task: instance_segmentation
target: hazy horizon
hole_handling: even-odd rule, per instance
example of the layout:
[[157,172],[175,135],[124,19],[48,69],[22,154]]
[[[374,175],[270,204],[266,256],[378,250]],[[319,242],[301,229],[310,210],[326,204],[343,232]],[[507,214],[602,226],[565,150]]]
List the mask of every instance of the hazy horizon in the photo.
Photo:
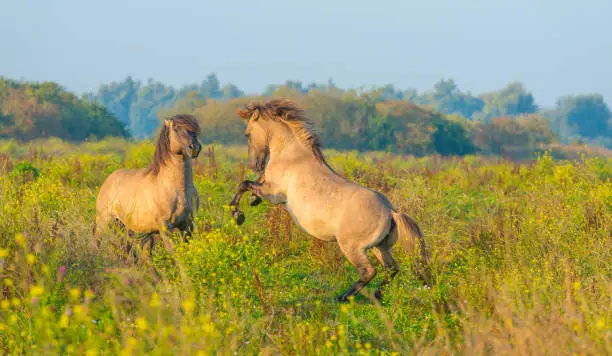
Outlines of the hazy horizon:
[[453,78],[462,91],[470,91],[475,94],[498,89],[513,81],[522,81],[540,106],[550,106],[562,95],[600,93],[609,103],[612,99],[612,46],[605,45],[612,32],[606,14],[612,10],[612,3],[601,0],[586,0],[579,5],[570,1],[525,0],[507,1],[481,0],[438,0],[426,2],[402,1],[361,2],[312,0],[306,3],[285,3],[281,1],[266,1],[256,4],[242,0],[231,2],[203,2],[188,0],[168,2],[139,0],[87,3],[74,0],[24,0],[0,5],[0,76],[36,81],[51,80],[79,93],[95,91],[100,84],[123,80],[128,75],[143,82],[149,78],[175,86],[199,82],[209,73],[215,72],[223,84],[232,83],[248,93],[260,92],[269,84],[280,84],[287,80],[326,82],[331,77],[339,87],[379,86],[391,83],[402,89],[430,90],[440,78]]

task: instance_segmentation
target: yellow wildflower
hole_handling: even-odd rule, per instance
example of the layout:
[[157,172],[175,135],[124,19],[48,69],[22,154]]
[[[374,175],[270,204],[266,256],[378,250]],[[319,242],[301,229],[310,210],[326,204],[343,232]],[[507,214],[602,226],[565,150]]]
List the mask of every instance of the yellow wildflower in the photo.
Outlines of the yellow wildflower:
[[32,297],[37,297],[43,294],[44,292],[44,288],[41,286],[32,286],[30,290],[30,293]]
[[203,331],[207,333],[211,333],[215,331],[215,326],[212,322],[208,322],[203,324]]
[[150,301],[149,305],[154,308],[158,308],[161,305],[159,297],[157,293],[154,293]]
[[182,305],[186,313],[191,313],[195,308],[195,304],[193,300],[191,299],[187,299],[183,301]]
[[8,256],[9,255],[9,251],[8,249],[0,248],[0,258],[3,258]]
[[33,265],[36,261],[36,256],[30,253],[29,252],[26,256],[26,260],[29,265]]
[[134,337],[129,337],[127,341],[127,345],[130,347],[134,347],[137,346],[138,342]]
[[15,239],[16,244],[22,247],[25,247],[26,242],[26,238],[24,234],[20,233],[18,234],[16,234]]
[[75,305],[73,311],[75,316],[80,316],[84,314],[85,310],[82,305]]
[[7,299],[0,301],[0,307],[3,309],[7,309],[10,307],[10,303],[9,300],[5,300]]
[[145,330],[148,328],[148,324],[146,320],[142,317],[139,317],[135,320],[137,328],[141,330]]
[[73,300],[77,300],[80,296],[80,290],[78,288],[74,288],[70,290],[70,295]]
[[63,314],[60,319],[59,324],[60,328],[67,328],[69,324],[69,318],[67,314]]

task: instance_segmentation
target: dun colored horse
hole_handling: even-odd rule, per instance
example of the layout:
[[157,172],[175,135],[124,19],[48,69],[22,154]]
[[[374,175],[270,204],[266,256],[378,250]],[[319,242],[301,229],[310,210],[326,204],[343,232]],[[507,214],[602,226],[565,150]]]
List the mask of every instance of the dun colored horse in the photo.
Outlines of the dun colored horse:
[[202,147],[197,138],[200,129],[195,118],[189,115],[178,115],[165,121],[158,138],[153,159],[148,168],[117,170],[108,177],[100,189],[96,203],[96,237],[100,236],[113,223],[119,223],[132,233],[146,234],[141,244],[149,243],[149,251],[153,248],[155,235],[164,235],[176,229],[182,232],[185,239],[190,235],[193,229],[193,213],[199,208],[199,199],[197,191],[193,183],[192,160],[198,157]]
[[[378,300],[382,297],[382,289],[398,273],[399,268],[391,253],[392,246],[400,239],[407,239],[414,252],[418,244],[421,265],[425,267],[429,256],[426,244],[418,225],[408,216],[397,212],[385,196],[376,191],[365,188],[338,175],[327,163],[321,151],[320,141],[302,111],[292,101],[277,99],[265,103],[249,105],[243,110],[238,111],[238,115],[247,122],[246,135],[248,142],[249,167],[255,170],[260,176],[258,181],[243,181],[230,205],[238,222],[244,221],[244,216],[238,209],[239,202],[245,192],[249,191],[257,197],[262,197],[274,204],[283,204],[299,227],[314,237],[327,241],[336,240],[343,253],[359,272],[360,278],[351,288],[337,297],[337,301],[346,302],[350,296],[356,295],[375,276],[376,271],[369,262],[366,252],[371,248],[387,273],[375,295]],[[420,272],[422,279],[430,279],[426,268],[421,268]],[[262,200],[255,198],[250,205],[257,205]]]

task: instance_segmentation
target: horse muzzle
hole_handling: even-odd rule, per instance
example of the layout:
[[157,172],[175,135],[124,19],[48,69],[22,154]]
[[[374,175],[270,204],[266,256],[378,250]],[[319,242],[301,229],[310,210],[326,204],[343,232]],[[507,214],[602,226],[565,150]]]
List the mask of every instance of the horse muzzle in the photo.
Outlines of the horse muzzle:
[[266,149],[264,150],[258,154],[254,155],[249,155],[248,166],[248,167],[252,169],[256,172],[260,174],[263,174],[267,165],[269,156],[269,151]]
[[199,155],[201,151],[202,146],[198,143],[199,144],[192,144],[187,148],[187,152],[191,158],[197,158]]

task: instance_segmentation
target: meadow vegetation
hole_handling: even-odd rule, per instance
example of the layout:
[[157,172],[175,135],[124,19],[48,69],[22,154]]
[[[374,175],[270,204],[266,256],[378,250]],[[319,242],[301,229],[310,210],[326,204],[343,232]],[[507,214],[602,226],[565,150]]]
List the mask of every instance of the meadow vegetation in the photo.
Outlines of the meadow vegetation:
[[174,254],[157,247],[152,257],[163,281],[155,282],[141,260],[123,252],[126,236],[120,232],[106,236],[102,247],[91,243],[96,193],[105,178],[118,167],[144,167],[153,155],[151,142],[131,143],[116,138],[76,145],[53,139],[25,144],[0,140],[0,351],[11,354],[340,354],[612,354],[611,326],[612,220],[612,159],[589,156],[570,161],[557,161],[546,153],[533,161],[522,163],[470,155],[459,158],[397,156],[389,154],[326,150],[330,163],[340,174],[386,194],[397,207],[418,221],[432,250],[433,285],[424,288],[411,271],[411,259],[399,244],[394,248],[402,269],[380,304],[370,297],[382,277],[380,273],[364,293],[348,304],[334,303],[334,297],[356,279],[356,273],[334,243],[319,242],[299,231],[283,208],[264,204],[254,208],[243,206],[248,220],[240,227],[231,220],[227,205],[238,183],[251,174],[244,165],[245,147],[216,145],[203,152],[195,166],[195,183],[202,199],[193,239],[188,244],[177,240]]

